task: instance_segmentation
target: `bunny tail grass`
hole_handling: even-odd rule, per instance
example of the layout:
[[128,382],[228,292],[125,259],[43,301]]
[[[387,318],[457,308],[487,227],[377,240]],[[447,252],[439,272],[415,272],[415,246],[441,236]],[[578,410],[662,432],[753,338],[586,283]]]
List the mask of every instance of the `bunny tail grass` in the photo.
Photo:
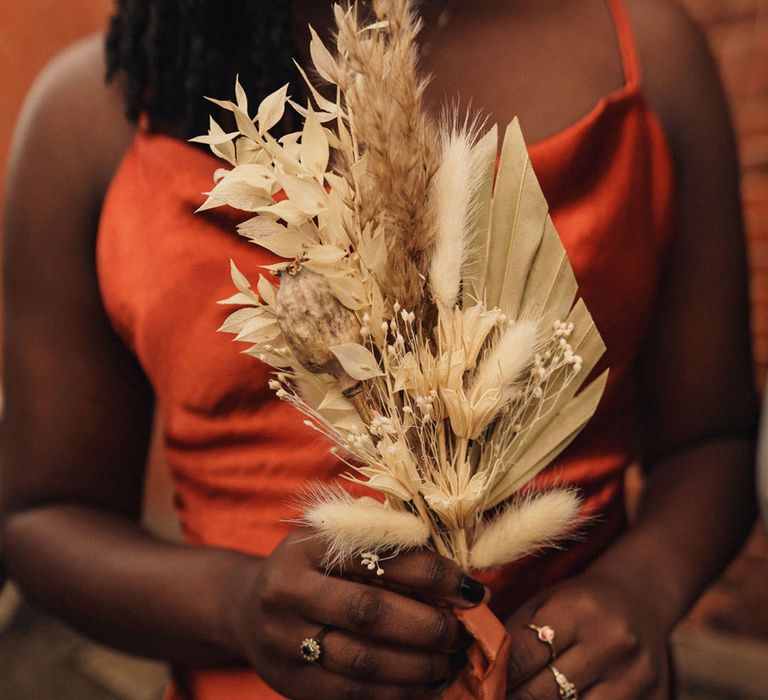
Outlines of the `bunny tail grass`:
[[500,387],[504,390],[505,400],[509,399],[509,388],[520,379],[524,370],[532,364],[539,339],[537,328],[535,322],[522,320],[507,326],[491,350],[483,358],[471,383],[469,393],[476,396],[481,396],[486,392]]
[[503,513],[484,527],[472,546],[470,553],[470,563],[473,569],[483,569],[501,566],[547,546],[551,546],[571,532],[578,518],[581,501],[574,491],[562,489],[556,489],[545,493],[515,501],[509,505]]
[[476,194],[482,182],[483,170],[473,148],[477,140],[478,124],[467,121],[459,125],[456,111],[445,114],[441,128],[441,149],[440,164],[431,184],[431,203],[435,218],[435,238],[430,264],[429,279],[432,295],[441,310],[449,313],[458,301],[469,245],[469,230]]
[[328,568],[343,564],[363,551],[386,552],[395,553],[399,551],[427,545],[430,534],[428,525],[416,516],[409,513],[395,510],[383,503],[367,497],[356,499],[342,488],[320,487],[307,496],[309,503],[303,512],[299,523],[315,529],[327,544],[328,550],[323,563]]

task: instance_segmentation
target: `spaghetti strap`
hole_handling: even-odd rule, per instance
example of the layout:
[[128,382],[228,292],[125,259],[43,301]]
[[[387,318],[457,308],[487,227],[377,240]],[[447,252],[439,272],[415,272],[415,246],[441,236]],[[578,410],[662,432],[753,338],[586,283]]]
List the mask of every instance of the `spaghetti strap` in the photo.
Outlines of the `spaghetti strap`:
[[606,0],[612,16],[616,29],[618,42],[621,55],[626,85],[629,87],[638,85],[641,81],[641,69],[633,33],[623,0]]

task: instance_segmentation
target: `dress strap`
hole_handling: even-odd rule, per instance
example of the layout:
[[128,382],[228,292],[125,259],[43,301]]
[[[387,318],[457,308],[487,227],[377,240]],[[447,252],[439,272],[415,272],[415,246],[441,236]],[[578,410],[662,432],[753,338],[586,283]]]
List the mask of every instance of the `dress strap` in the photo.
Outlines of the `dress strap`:
[[606,0],[612,16],[616,29],[618,42],[621,54],[626,86],[634,86],[640,84],[642,75],[639,58],[632,29],[623,0]]

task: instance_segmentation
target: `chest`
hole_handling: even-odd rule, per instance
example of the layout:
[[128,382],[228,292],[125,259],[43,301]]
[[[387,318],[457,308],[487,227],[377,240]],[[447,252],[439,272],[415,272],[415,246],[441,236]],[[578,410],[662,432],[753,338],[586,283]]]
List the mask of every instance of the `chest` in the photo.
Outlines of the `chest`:
[[[244,348],[216,331],[231,310],[215,303],[233,293],[229,272],[230,258],[255,283],[263,265],[274,261],[263,251],[235,234],[235,218],[219,211],[195,214],[218,162],[186,144],[169,137],[140,134],[114,181],[102,219],[98,243],[99,273],[105,305],[114,323],[137,354],[165,411],[183,410],[186,415],[212,416],[272,400],[266,387],[267,369],[255,360],[238,352]],[[653,148],[636,147],[653,136],[642,132],[647,126],[638,105],[629,102],[613,107],[619,111],[531,149],[532,160],[551,205],[553,218],[572,262],[581,291],[609,348],[606,361],[612,369],[612,385],[624,387],[652,312],[662,259],[662,242],[669,226],[669,174]]]
[[[464,0],[437,0],[418,4],[424,25],[419,37],[422,50],[421,68],[431,79],[425,95],[428,108],[438,116],[445,105],[457,103],[463,108],[470,106],[490,123],[507,124],[517,115],[529,143],[537,142],[568,127],[589,112],[602,98],[619,90],[627,81],[623,64],[616,0],[485,0],[481,3]],[[307,21],[330,36],[330,14],[320,3],[298,2],[297,12],[306,22],[296,22],[296,41],[304,66],[311,63],[304,47]]]

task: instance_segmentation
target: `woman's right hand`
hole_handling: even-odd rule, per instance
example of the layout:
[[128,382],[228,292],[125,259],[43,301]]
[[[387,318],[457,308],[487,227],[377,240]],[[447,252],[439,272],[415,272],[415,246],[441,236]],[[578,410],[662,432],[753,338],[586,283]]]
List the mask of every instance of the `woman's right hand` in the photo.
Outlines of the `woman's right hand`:
[[[384,563],[385,573],[381,576],[361,565],[360,560],[347,562],[343,568],[326,573],[322,563],[325,550],[321,541],[306,530],[297,530],[284,539],[271,556],[258,565],[231,619],[242,652],[265,681],[281,694],[296,700],[323,698],[363,698],[367,700],[414,699],[455,675],[458,661],[471,640],[450,610],[451,606],[473,607],[486,597],[486,589],[478,582],[464,575],[456,564],[427,550],[405,552]],[[304,661],[299,648],[303,639],[315,637],[323,630],[321,659],[315,663]]]

